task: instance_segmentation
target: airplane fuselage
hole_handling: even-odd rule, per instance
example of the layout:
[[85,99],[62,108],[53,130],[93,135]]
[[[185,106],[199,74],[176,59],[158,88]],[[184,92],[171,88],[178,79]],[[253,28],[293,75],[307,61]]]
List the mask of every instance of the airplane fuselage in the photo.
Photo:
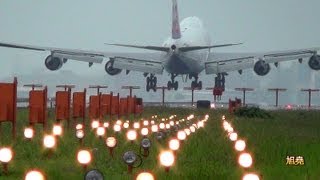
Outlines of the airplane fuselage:
[[180,25],[181,27],[181,39],[174,39],[170,37],[163,43],[163,46],[172,48],[169,53],[164,54],[165,57],[163,62],[165,70],[169,73],[178,74],[198,74],[204,70],[204,62],[207,61],[210,51],[209,49],[199,50],[188,52],[180,52],[178,47],[199,46],[207,46],[211,45],[211,40],[209,34],[204,27],[203,23],[199,18],[195,17],[188,17],[181,21]]

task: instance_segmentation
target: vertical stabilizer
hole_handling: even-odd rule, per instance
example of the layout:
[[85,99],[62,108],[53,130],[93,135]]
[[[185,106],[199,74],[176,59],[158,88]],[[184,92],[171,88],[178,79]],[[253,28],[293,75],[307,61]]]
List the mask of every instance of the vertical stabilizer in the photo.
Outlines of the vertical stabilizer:
[[178,7],[177,0],[172,0],[173,4],[172,5],[172,38],[175,39],[179,39],[181,38],[181,34],[180,27],[179,18]]

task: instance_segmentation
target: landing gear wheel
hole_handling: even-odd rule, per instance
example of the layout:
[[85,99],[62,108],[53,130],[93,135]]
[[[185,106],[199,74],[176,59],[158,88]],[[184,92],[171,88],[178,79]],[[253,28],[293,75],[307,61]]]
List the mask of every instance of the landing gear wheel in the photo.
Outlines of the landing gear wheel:
[[175,81],[173,85],[175,92],[178,88],[178,81]]
[[192,81],[191,86],[192,89],[195,89],[197,87],[197,83],[194,81]]
[[146,91],[149,92],[150,90],[150,84],[148,82],[146,85]]
[[172,88],[172,82],[170,81],[168,81],[167,86],[168,90],[171,90]]

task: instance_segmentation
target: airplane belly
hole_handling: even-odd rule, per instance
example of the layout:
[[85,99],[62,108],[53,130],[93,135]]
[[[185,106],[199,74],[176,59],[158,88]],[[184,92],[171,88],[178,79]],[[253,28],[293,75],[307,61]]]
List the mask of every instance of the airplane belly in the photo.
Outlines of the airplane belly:
[[186,56],[177,55],[173,55],[169,57],[164,66],[166,71],[170,73],[179,74],[185,74],[200,73],[202,70],[203,72],[204,67],[200,65],[199,61],[193,59]]

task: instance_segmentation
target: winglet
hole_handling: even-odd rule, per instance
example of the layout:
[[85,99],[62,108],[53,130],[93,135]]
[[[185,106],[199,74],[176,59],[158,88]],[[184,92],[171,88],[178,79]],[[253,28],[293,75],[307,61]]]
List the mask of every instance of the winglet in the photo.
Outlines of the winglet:
[[179,20],[178,5],[177,0],[172,0],[172,28],[172,38],[175,39],[180,39],[181,37],[180,25]]

